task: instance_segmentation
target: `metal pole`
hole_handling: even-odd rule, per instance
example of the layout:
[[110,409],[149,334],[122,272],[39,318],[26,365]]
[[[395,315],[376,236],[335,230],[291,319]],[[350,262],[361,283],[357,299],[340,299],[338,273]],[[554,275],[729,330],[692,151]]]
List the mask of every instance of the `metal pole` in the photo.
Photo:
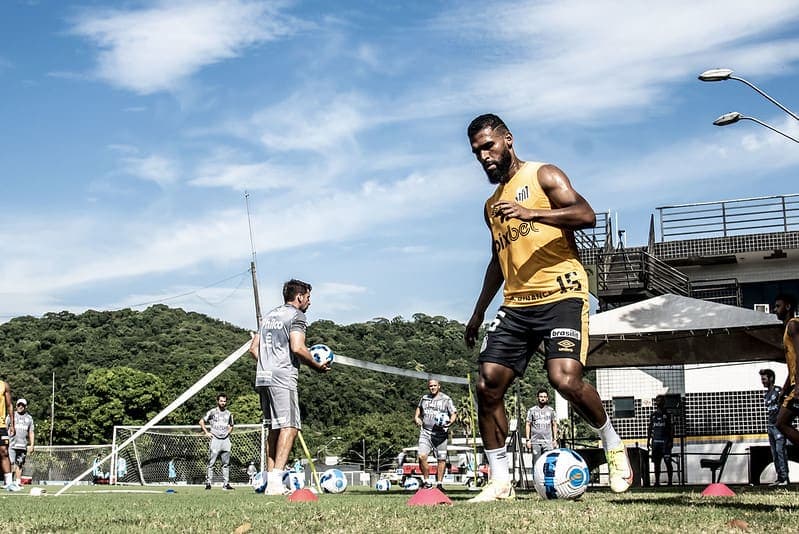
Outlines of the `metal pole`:
[[51,406],[51,411],[49,439],[49,445],[52,451],[53,438],[54,424],[54,414],[55,392],[55,371],[52,374],[52,383]]

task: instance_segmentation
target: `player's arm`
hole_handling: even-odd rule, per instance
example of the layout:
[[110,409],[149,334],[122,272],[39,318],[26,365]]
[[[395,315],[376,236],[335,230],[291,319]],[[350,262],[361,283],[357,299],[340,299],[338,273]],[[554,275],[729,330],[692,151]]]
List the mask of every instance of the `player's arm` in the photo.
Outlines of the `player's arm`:
[[446,426],[450,426],[452,425],[457,421],[458,417],[458,415],[456,411],[453,411],[450,415],[450,419],[448,425]]
[[32,422],[31,424],[28,433],[28,449],[27,451],[29,454],[33,452],[34,448],[35,441],[34,426]]
[[[504,282],[504,278],[499,261],[493,246],[493,238],[491,245],[492,255],[484,276],[483,285],[472,315],[466,326],[464,337],[466,345],[470,348],[474,347],[480,328],[483,324],[485,312],[494,297]],[[490,225],[487,213],[486,214],[484,209],[484,217],[486,224],[490,230]]]
[[7,425],[8,436],[12,436],[16,434],[15,426],[15,420],[13,407],[10,388],[7,382],[5,384],[4,401],[6,405],[6,413],[10,415]]
[[552,422],[552,436],[553,446],[557,446],[558,434],[558,425],[556,416],[553,413]]
[[330,370],[330,362],[322,364],[315,361],[309,351],[306,345],[306,336],[304,331],[298,330],[292,330],[289,334],[290,348],[291,352],[297,356],[304,363],[316,371],[322,373],[326,372]]
[[[793,344],[795,354],[799,354],[799,326],[797,326],[797,321],[790,321],[787,328],[787,332],[792,344]],[[799,395],[799,379],[794,386],[794,396]],[[786,388],[783,389],[783,393],[789,390],[791,383],[789,385],[790,377],[786,377]]]
[[647,428],[647,449],[651,449],[651,444],[653,429],[653,419],[651,415],[650,416]]
[[417,405],[414,416],[414,422],[417,426],[421,427],[423,423],[422,418],[421,419],[422,413],[421,406]]
[[204,417],[199,420],[199,425],[201,428],[203,432],[207,437],[211,437],[211,433],[207,430],[206,425],[205,417]]
[[500,214],[508,218],[513,218],[531,222],[538,222],[567,230],[575,230],[594,227],[596,223],[596,216],[590,205],[580,194],[575,191],[566,175],[557,166],[547,164],[538,169],[538,180],[540,185],[550,202],[552,209],[532,209],[526,208],[515,202],[506,200],[499,201],[492,206],[495,214]]
[[251,343],[249,348],[249,352],[251,356],[254,360],[258,360],[259,355],[260,337],[258,333],[254,332],[250,332],[251,338]]

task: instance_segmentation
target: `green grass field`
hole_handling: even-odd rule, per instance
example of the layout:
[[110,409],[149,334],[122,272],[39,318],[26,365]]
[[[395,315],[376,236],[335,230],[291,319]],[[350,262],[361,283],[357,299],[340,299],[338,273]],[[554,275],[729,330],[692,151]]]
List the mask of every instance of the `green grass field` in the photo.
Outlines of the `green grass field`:
[[[703,498],[700,487],[654,490],[634,490],[622,495],[614,495],[603,489],[592,489],[579,501],[544,501],[534,493],[518,493],[516,501],[475,505],[463,502],[475,494],[458,488],[447,488],[454,506],[412,507],[406,504],[412,494],[396,490],[381,494],[367,488],[350,488],[342,495],[322,495],[315,503],[289,503],[285,497],[270,497],[256,494],[245,485],[232,492],[206,491],[199,487],[177,487],[174,494],[165,494],[165,487],[104,488],[78,485],[59,497],[52,496],[60,487],[47,487],[49,495],[33,498],[28,492],[0,494],[0,527],[5,532],[81,532],[104,533],[179,532],[259,533],[264,532],[330,532],[355,533],[434,532],[470,533],[479,532],[625,532],[799,532],[799,502],[797,488],[780,489],[733,487],[738,496],[727,498]],[[135,493],[144,489],[156,493]]]

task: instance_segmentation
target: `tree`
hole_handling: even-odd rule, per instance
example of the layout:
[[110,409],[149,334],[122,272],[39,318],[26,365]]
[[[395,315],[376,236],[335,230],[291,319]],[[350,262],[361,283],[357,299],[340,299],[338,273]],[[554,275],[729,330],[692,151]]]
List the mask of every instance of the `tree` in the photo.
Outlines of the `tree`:
[[111,441],[114,425],[132,425],[143,424],[156,415],[162,408],[166,392],[164,384],[159,376],[127,367],[115,367],[110,369],[102,368],[96,369],[89,374],[86,380],[85,390],[86,394],[80,403],[81,411],[88,416],[83,437],[88,443],[107,442]]

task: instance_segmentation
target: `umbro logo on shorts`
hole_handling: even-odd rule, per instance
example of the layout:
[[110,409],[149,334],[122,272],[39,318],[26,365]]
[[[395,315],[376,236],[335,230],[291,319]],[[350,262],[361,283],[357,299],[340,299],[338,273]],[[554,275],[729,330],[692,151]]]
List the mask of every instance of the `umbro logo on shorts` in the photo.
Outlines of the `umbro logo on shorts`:
[[557,328],[551,330],[550,337],[553,338],[569,338],[574,339],[579,341],[581,338],[581,333],[575,329],[565,328]]
[[557,343],[557,344],[560,348],[559,347],[559,352],[573,352],[573,348],[577,345],[571,341],[567,339],[564,339]]

